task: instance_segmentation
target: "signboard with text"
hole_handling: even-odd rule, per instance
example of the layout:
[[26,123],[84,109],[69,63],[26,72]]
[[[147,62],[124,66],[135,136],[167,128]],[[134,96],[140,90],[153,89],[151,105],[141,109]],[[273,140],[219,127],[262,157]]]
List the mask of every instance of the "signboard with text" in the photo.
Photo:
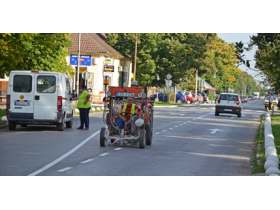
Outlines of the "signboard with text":
[[112,62],[111,58],[105,57],[104,64],[107,65],[112,65]]
[[104,72],[114,72],[114,66],[112,65],[105,65],[104,68]]
[[[80,55],[80,65],[83,66],[91,66],[91,55]],[[75,55],[71,54],[70,57],[70,64],[73,65],[78,65],[78,55]]]

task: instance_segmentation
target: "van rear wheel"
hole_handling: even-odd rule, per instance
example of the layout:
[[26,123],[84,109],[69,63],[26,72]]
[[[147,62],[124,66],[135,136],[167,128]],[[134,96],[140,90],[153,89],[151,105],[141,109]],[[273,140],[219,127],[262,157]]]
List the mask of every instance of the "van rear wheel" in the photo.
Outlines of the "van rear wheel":
[[16,128],[16,122],[12,121],[9,121],[8,124],[9,130],[15,130]]
[[67,122],[66,123],[66,127],[68,128],[72,128],[73,122],[73,116],[72,114],[71,120]]
[[64,131],[64,119],[62,119],[62,122],[57,124],[57,130],[60,131]]

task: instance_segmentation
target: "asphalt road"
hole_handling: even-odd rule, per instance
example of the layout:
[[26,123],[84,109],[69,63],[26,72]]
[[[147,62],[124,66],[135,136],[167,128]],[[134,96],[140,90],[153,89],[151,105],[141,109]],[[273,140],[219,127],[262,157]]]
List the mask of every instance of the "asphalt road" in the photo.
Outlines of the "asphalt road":
[[75,130],[79,125],[79,118],[75,115],[73,128],[61,132],[57,131],[55,126],[31,126],[24,128],[17,126],[16,131],[10,131],[6,128],[0,130],[0,176],[25,176],[29,175],[46,176],[241,176],[251,175],[252,165],[253,143],[259,124],[260,115],[265,112],[262,100],[256,100],[243,105],[241,118],[228,114],[214,115],[214,105],[179,107],[155,107],[153,139],[152,145],[140,150],[137,145],[126,145],[122,147],[115,145],[103,148],[99,146],[99,129],[104,126],[102,119],[102,113],[96,113],[90,114],[90,130]]

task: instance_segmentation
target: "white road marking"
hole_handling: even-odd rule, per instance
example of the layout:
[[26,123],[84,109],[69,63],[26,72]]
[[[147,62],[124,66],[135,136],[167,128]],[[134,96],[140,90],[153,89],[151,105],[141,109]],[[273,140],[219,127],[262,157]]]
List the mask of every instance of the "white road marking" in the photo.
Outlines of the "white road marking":
[[157,134],[161,134],[159,133],[154,133]]
[[200,117],[196,118],[198,119],[202,118]]
[[87,163],[93,160],[94,159],[90,159],[86,160],[81,162],[82,163]]
[[66,167],[66,168],[58,170],[57,172],[62,172],[72,169],[74,167]]
[[113,149],[116,150],[121,150],[123,148],[115,148],[117,149]]
[[179,116],[184,116],[186,114],[182,114]]
[[186,124],[186,122],[182,123],[185,124]]
[[163,132],[167,131],[168,130],[163,130]]
[[182,125],[184,124],[180,124],[178,125]]
[[192,121],[187,121],[190,122]]
[[109,154],[110,153],[104,153],[102,154],[98,155],[100,156],[105,156]]
[[251,110],[244,110],[247,111],[253,111]]
[[51,167],[59,162],[65,158],[73,153],[85,144],[95,136],[101,132],[99,131],[96,132],[83,141],[71,150],[66,153],[55,160],[47,165],[32,173],[27,176],[35,176]]
[[174,128],[170,128],[168,129],[172,129]]
[[256,111],[259,112],[265,112],[263,111]]
[[207,130],[212,130],[211,134],[215,134],[217,131],[221,131],[223,130],[215,129],[209,129]]
[[173,127],[177,127],[179,126],[175,126]]

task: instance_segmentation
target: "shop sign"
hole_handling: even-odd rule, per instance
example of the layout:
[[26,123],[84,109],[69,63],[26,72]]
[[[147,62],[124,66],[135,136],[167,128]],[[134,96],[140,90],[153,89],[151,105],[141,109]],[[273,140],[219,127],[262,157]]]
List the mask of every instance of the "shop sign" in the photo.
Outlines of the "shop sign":
[[112,62],[111,58],[105,57],[104,64],[107,65],[112,65]]
[[[91,66],[91,55],[80,55],[80,65],[83,66]],[[75,55],[71,54],[70,57],[70,64],[73,65],[78,65],[78,55]]]
[[104,68],[104,72],[114,72],[114,66],[112,65],[105,65]]

